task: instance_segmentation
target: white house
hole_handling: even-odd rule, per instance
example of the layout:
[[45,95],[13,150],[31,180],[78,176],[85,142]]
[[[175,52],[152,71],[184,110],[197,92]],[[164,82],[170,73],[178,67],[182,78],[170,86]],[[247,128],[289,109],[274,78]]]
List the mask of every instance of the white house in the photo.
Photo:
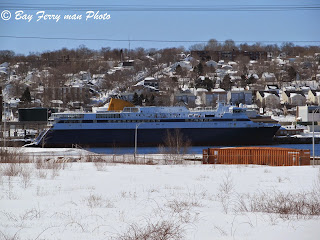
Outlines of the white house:
[[181,103],[188,105],[188,107],[195,107],[195,103],[196,97],[194,94],[189,91],[184,91],[186,92],[177,92],[173,94],[172,95],[170,101],[171,99],[171,104],[174,105]]
[[276,81],[276,78],[274,73],[264,72],[262,75],[261,79],[266,82],[272,82],[272,83]]
[[288,104],[294,106],[302,106],[306,104],[306,98],[303,93],[302,91],[283,91],[282,95],[282,99],[285,104]]
[[212,60],[208,61],[207,60],[206,65],[209,67],[214,67],[216,70],[218,67],[218,63]]
[[302,121],[303,122],[312,122],[312,120],[316,122],[320,122],[320,108],[316,106],[298,106],[297,109],[297,115],[298,119]]
[[202,102],[206,105],[204,106],[216,106],[216,105],[218,101],[221,102],[227,103],[227,93],[224,89],[218,88],[220,89],[214,89],[210,92],[203,92],[201,98],[202,98]]
[[233,88],[232,90],[228,92],[227,97],[229,103],[235,105],[237,105],[241,103],[244,104],[248,105],[252,104],[252,91],[248,90],[244,90],[243,88]]
[[320,105],[320,91],[318,90],[319,91],[313,90],[309,90],[308,95],[308,102],[311,104]]
[[257,104],[262,107],[267,108],[279,108],[280,106],[280,98],[277,92],[267,91],[257,91],[256,96]]

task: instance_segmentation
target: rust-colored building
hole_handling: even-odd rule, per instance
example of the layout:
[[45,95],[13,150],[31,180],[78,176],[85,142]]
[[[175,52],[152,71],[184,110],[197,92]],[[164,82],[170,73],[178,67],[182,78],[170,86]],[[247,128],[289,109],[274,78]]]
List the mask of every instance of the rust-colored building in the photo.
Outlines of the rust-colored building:
[[206,164],[255,164],[259,165],[280,166],[291,166],[310,165],[310,150],[293,149],[289,148],[267,147],[233,147],[229,148],[209,148],[203,150],[203,163]]

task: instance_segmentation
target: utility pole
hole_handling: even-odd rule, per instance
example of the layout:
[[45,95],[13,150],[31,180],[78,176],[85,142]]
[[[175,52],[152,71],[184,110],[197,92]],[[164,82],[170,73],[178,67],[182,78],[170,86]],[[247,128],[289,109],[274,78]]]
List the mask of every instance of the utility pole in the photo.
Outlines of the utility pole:
[[139,122],[141,123],[137,123],[135,129],[135,143],[134,148],[135,146],[134,153],[134,161],[136,161],[137,149],[137,142],[138,128],[143,122]]
[[313,158],[313,165],[315,165],[315,145],[314,130],[314,115],[318,110],[319,112],[319,108],[316,108],[316,109],[312,111],[312,132],[313,130],[312,138],[312,142]]

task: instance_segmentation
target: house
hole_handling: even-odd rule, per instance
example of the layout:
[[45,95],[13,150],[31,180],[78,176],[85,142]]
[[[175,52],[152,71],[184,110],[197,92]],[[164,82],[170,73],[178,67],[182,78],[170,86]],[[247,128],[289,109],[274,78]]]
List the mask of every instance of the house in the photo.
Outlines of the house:
[[144,86],[149,86],[159,89],[159,83],[158,79],[156,79],[152,77],[146,77],[144,80]]
[[227,103],[227,93],[224,89],[218,88],[220,89],[214,89],[210,92],[203,92],[201,98],[202,98],[202,102],[206,105],[204,106],[216,106],[217,102],[222,102]]
[[[133,97],[135,92],[124,92],[122,94],[121,92],[120,99],[130,102],[134,101],[133,100]],[[142,92],[140,92],[136,92],[139,96],[141,93]]]
[[188,70],[191,70],[192,69],[192,65],[190,61],[181,61],[177,63],[176,66],[177,68],[179,66]]
[[297,109],[297,117],[300,121],[305,122],[312,122],[312,121],[316,122],[320,122],[320,108],[316,106],[298,106]]
[[50,103],[50,107],[53,108],[61,109],[62,105],[63,105],[63,101],[59,100],[51,100]]
[[287,104],[293,106],[302,106],[306,104],[306,98],[303,93],[302,91],[283,91],[282,94],[282,99],[284,104]]
[[227,93],[227,99],[230,104],[235,105],[239,105],[240,103],[248,105],[252,104],[252,91],[248,90],[244,90],[243,88],[233,88],[232,90]]
[[308,103],[316,105],[320,105],[320,90],[309,90],[308,95]]
[[207,61],[206,64],[208,67],[214,67],[216,70],[218,66],[218,63],[216,61],[210,60],[211,61]]
[[279,94],[279,90],[280,90],[278,86],[279,85],[266,85],[265,87],[265,91],[270,92],[268,91],[277,92],[275,93]]
[[257,103],[260,107],[267,108],[279,108],[280,106],[280,98],[279,94],[275,91],[257,91],[256,95],[256,99]]
[[144,80],[140,81],[132,87],[136,90],[139,89],[147,89],[151,92],[159,91],[159,83],[158,79],[156,79],[152,77],[146,77]]
[[271,83],[276,82],[277,79],[276,78],[274,73],[264,72],[262,75],[261,79],[266,82]]
[[179,91],[181,92],[177,92],[171,95],[171,99],[170,97],[171,103],[172,105],[176,105],[182,103],[186,104],[187,106],[192,108],[195,107],[195,103],[196,97],[194,94],[189,91],[183,91],[185,92]]

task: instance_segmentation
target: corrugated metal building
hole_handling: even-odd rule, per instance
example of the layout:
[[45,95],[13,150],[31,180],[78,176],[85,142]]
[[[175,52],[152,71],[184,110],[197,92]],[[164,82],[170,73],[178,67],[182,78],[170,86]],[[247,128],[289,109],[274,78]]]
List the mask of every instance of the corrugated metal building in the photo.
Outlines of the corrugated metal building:
[[237,147],[233,148],[209,148],[203,150],[203,163],[206,164],[255,164],[259,165],[280,166],[291,166],[310,165],[310,150],[293,149],[289,148],[265,147]]

